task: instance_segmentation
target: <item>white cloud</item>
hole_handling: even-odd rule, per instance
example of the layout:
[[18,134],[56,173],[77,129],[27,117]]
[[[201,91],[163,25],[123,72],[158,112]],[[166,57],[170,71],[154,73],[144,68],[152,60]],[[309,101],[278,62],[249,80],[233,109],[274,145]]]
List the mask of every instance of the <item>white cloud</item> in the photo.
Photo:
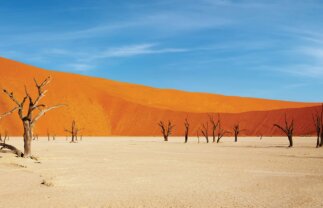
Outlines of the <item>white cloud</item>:
[[88,71],[94,68],[92,67],[94,66],[88,65],[90,64],[78,63],[74,63],[72,64],[68,64],[64,67],[75,71],[83,72]]
[[171,53],[185,52],[189,50],[186,49],[178,48],[155,48],[156,44],[140,44],[136,45],[129,45],[115,48],[111,48],[104,51],[97,55],[94,55],[93,58],[101,58],[120,57],[128,57],[140,55],[149,54]]

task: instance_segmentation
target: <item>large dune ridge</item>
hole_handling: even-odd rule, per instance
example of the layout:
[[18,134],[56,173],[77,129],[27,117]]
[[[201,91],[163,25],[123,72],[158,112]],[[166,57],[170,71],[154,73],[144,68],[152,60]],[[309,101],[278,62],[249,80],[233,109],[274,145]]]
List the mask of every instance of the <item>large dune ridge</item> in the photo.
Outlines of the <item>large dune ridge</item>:
[[[110,80],[48,70],[43,69],[0,57],[0,87],[13,92],[18,99],[23,99],[25,85],[32,95],[36,95],[33,78],[41,81],[48,76],[52,76],[52,81],[48,87],[48,93],[42,101],[49,106],[60,103],[66,104],[68,106],[47,113],[37,124],[34,134],[44,135],[48,132],[53,135],[65,135],[64,129],[70,126],[72,120],[76,120],[79,127],[84,129],[82,134],[92,136],[152,136],[159,135],[160,131],[157,123],[161,120],[166,121],[170,120],[175,124],[174,135],[182,135],[184,131],[183,120],[187,117],[191,123],[191,134],[195,135],[200,125],[208,120],[208,115],[213,115],[217,120],[217,113],[220,113],[223,128],[230,130],[235,123],[240,123],[242,128],[247,130],[241,134],[250,136],[269,135],[281,135],[278,129],[272,128],[274,122],[283,124],[285,113],[289,119],[295,119],[295,135],[307,135],[315,133],[312,118],[312,114],[320,108],[318,103],[295,102],[219,95],[215,94],[186,92],[177,90],[165,89],[159,89],[145,86],[114,81]],[[5,118],[0,121],[0,132],[8,131],[9,135],[22,135],[22,125],[16,113]],[[1,92],[0,97],[0,114],[14,107],[13,102]]]

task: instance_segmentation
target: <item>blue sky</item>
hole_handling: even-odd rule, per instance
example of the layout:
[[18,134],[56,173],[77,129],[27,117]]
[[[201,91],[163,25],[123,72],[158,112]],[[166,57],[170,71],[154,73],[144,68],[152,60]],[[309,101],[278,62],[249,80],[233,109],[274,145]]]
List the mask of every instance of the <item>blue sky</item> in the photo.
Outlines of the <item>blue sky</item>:
[[323,101],[323,0],[274,0],[270,1],[252,0],[139,0],[135,1],[127,0],[120,1],[114,0],[36,0],[30,1],[14,0],[6,1],[2,0],[0,4],[0,56],[20,61],[48,69],[63,71],[164,88],[170,88],[198,92],[206,92],[253,97],[301,101]]

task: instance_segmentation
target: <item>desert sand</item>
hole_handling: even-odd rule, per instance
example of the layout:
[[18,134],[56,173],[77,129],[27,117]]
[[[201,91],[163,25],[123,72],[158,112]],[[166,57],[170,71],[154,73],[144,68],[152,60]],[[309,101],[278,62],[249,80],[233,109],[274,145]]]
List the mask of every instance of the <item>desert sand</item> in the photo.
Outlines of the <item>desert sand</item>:
[[[85,138],[80,142],[73,144],[58,136],[55,141],[48,141],[45,137],[33,142],[32,147],[33,155],[38,156],[39,161],[28,159],[18,158],[10,153],[0,152],[0,207],[323,207],[323,148],[315,148],[315,138],[295,138],[295,148],[286,148],[288,144],[287,138],[265,137],[261,140],[257,138],[240,138],[238,143],[234,143],[232,138],[224,138],[222,144],[206,144],[202,137],[199,145],[196,138],[191,138],[188,144],[183,144],[183,138],[170,138],[169,142],[164,142],[158,137],[133,137]],[[12,138],[7,142],[22,148],[22,139]]]
[[[5,88],[14,93],[19,101],[25,96],[25,84],[31,95],[35,96],[36,91],[33,80],[34,77],[40,82],[50,75],[53,79],[47,88],[48,92],[42,101],[48,106],[59,104],[66,104],[67,106],[57,109],[42,118],[33,132],[40,135],[52,134],[65,135],[64,129],[69,128],[74,119],[80,128],[85,128],[84,134],[94,136],[104,135],[111,136],[153,136],[161,134],[157,123],[162,120],[166,121],[170,120],[178,127],[171,134],[179,136],[184,135],[183,120],[188,117],[190,128],[194,133],[200,128],[201,124],[209,120],[208,114],[212,114],[217,118],[217,113],[221,113],[222,127],[227,130],[231,130],[234,124],[240,122],[241,128],[249,130],[242,133],[249,136],[268,135],[282,136],[280,129],[272,128],[273,123],[283,124],[285,114],[291,119],[295,119],[295,135],[315,135],[312,118],[312,114],[320,110],[320,103],[288,102],[284,101],[221,95],[217,94],[195,93],[176,90],[154,88],[145,86],[74,74],[46,70],[0,57],[0,77],[4,77],[0,83],[0,89]],[[8,131],[9,135],[22,135],[21,121],[16,113],[0,121],[0,132]],[[16,106],[4,93],[0,91],[0,114],[12,109]]]

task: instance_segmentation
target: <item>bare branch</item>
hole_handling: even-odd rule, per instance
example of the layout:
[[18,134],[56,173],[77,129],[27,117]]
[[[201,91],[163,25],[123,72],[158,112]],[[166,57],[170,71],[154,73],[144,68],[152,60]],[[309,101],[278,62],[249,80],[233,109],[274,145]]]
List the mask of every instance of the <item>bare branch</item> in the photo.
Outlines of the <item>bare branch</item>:
[[8,95],[11,100],[17,104],[17,106],[20,106],[20,104],[16,98],[14,97],[13,92],[10,92],[10,93],[5,89],[3,89],[3,92]]
[[66,105],[62,104],[59,104],[45,109],[42,109],[36,117],[32,120],[31,125],[33,125],[44,115],[49,111]]
[[23,157],[24,155],[20,150],[15,147],[14,146],[3,143],[0,143],[1,150],[2,149],[8,149],[10,150],[19,157]]
[[2,119],[2,118],[11,114],[17,110],[19,109],[19,107],[15,107],[15,108],[11,110],[0,115],[0,119]]
[[51,77],[50,76],[48,77],[40,84],[39,85],[37,81],[34,77],[34,81],[38,91],[38,96],[35,100],[34,104],[35,106],[38,105],[39,101],[44,97],[47,92],[47,90],[43,91],[43,87],[47,85],[51,81]]
[[272,126],[276,127],[285,133],[288,138],[289,142],[289,147],[292,147],[293,145],[293,136],[294,126],[294,122],[293,118],[290,124],[288,124],[286,113],[285,115],[285,119],[284,124],[285,122],[285,127],[282,127],[282,126],[278,124],[275,124]]

